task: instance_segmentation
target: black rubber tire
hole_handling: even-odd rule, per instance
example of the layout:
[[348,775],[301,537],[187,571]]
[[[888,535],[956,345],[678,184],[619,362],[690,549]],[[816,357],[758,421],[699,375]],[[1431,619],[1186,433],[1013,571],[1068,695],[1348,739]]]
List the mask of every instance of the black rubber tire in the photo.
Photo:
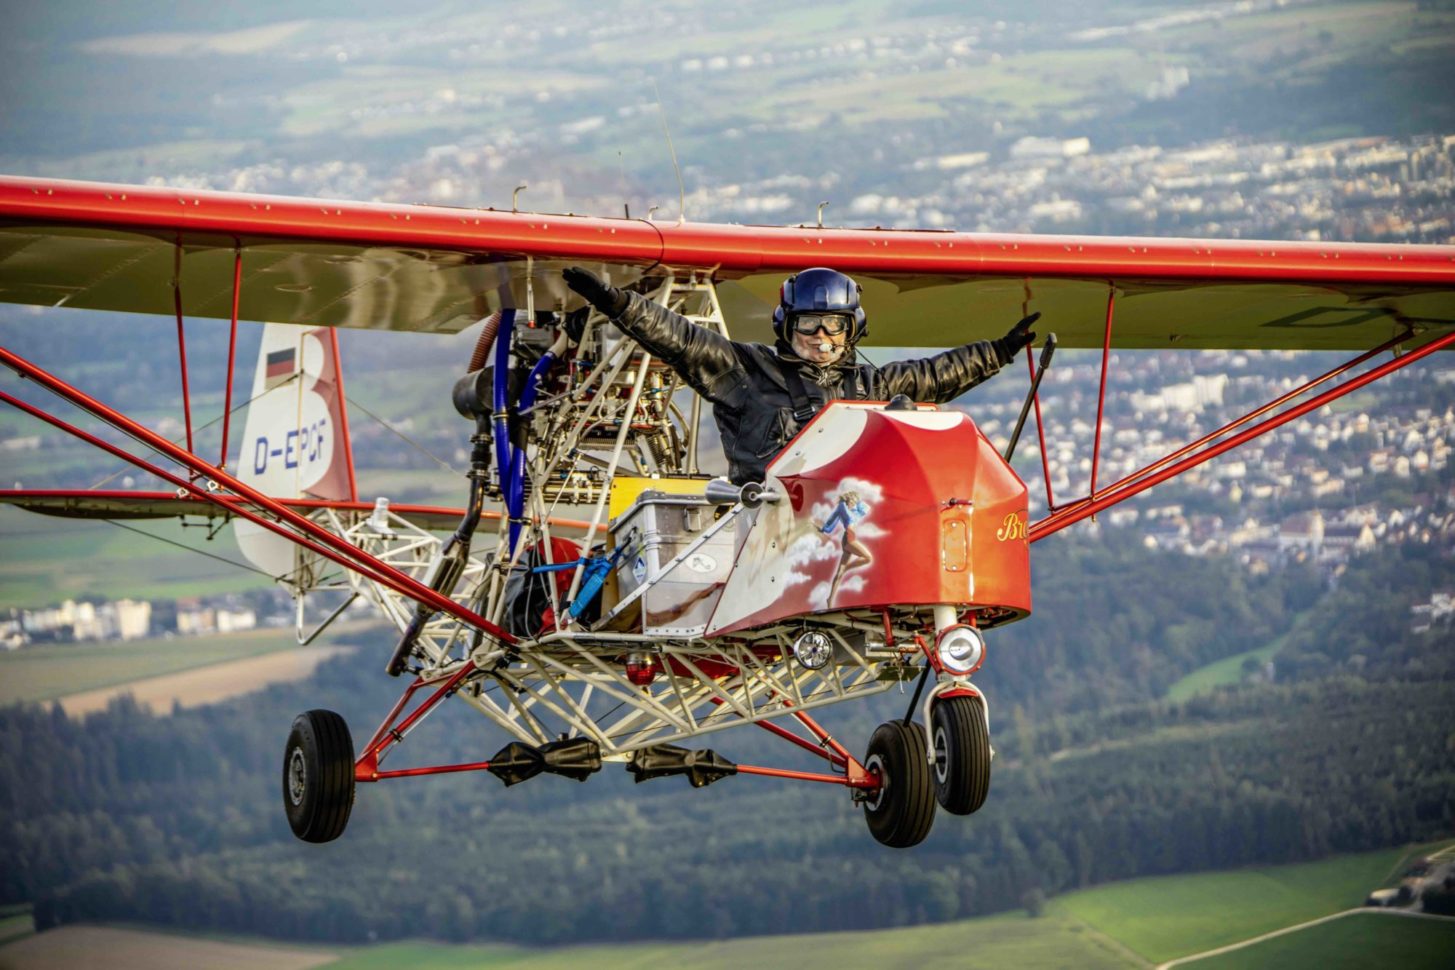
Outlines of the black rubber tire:
[[920,725],[892,721],[881,725],[870,739],[865,760],[865,767],[880,774],[882,784],[878,793],[864,803],[866,821],[873,837],[885,846],[906,848],[922,842],[932,827],[935,810],[933,778],[927,756],[926,736]]
[[351,735],[343,718],[330,710],[313,710],[301,714],[294,720],[285,751],[282,778],[282,791],[285,810],[292,832],[301,840],[314,843],[329,842],[341,836],[349,819],[355,795],[354,756]]
[[931,723],[935,759],[933,769],[936,797],[941,807],[952,814],[969,816],[984,804],[989,790],[991,766],[991,751],[987,719],[983,703],[978,697],[956,696],[936,700],[932,706]]

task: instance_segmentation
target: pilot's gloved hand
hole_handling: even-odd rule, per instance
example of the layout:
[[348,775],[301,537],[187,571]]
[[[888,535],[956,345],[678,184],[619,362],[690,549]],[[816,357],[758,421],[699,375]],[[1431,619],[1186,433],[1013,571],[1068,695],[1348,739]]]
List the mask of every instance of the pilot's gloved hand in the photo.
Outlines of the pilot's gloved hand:
[[573,344],[579,344],[583,337],[589,313],[589,308],[584,306],[565,314],[563,325],[569,339]]
[[1025,347],[1035,340],[1036,334],[1029,329],[1041,316],[1039,311],[1021,319],[1003,338],[993,341],[1002,363],[1007,365]]
[[571,267],[563,270],[563,277],[568,286],[609,318],[614,318],[625,309],[629,301],[627,295],[620,290],[611,286],[591,272],[579,267]]

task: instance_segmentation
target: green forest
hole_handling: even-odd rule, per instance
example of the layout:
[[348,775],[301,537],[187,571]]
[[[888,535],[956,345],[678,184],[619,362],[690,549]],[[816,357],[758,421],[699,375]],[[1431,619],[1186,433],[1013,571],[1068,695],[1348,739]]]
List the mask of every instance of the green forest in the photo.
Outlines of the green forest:
[[[382,634],[351,660],[327,664],[313,680],[212,707],[153,717],[124,702],[80,723],[31,705],[0,708],[0,904],[32,902],[39,929],[77,921],[126,920],[192,929],[342,943],[412,937],[542,942],[712,937],[910,925],[1015,909],[1067,890],[1138,876],[1305,860],[1448,835],[1455,827],[1455,654],[1449,627],[1413,633],[1409,606],[1455,584],[1451,559],[1426,546],[1395,547],[1355,560],[1334,590],[1299,569],[1253,580],[1228,560],[1146,551],[1133,536],[1109,530],[1049,541],[1037,568],[1037,615],[994,636],[984,672],[997,757],[989,803],[970,819],[942,815],[925,844],[899,853],[876,845],[841,791],[739,776],[698,792],[675,778],[636,788],[624,771],[605,770],[586,785],[550,776],[505,791],[492,777],[467,775],[362,785],[348,832],[322,847],[293,840],[278,795],[282,743],[294,713],[319,706],[344,713],[358,742],[385,712],[398,685],[376,671],[388,639]],[[1177,704],[1159,699],[1169,684],[1192,669],[1287,633],[1274,682],[1236,684]],[[446,709],[400,750],[407,763],[487,757],[503,740],[467,709]],[[902,714],[907,698],[894,692],[826,716],[831,731],[859,749],[878,721]],[[717,736],[715,746],[732,758],[802,768],[806,759],[758,731]]]

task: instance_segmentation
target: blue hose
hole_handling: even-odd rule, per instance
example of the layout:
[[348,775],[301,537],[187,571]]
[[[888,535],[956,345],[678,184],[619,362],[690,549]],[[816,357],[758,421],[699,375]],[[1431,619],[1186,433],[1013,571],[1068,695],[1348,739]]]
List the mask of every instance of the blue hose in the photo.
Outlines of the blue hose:
[[509,358],[513,336],[515,309],[502,309],[494,349],[495,358],[492,379],[492,401],[496,462],[502,495],[508,495],[511,470],[509,434],[506,413],[508,398]]
[[[507,513],[510,517],[509,534],[509,549],[513,556],[519,538],[520,526],[519,520],[523,513],[524,480],[525,476],[525,448],[512,446],[509,485],[506,494]],[[529,413],[538,397],[540,382],[556,359],[554,354],[547,351],[532,369],[520,396],[517,413],[523,416]]]

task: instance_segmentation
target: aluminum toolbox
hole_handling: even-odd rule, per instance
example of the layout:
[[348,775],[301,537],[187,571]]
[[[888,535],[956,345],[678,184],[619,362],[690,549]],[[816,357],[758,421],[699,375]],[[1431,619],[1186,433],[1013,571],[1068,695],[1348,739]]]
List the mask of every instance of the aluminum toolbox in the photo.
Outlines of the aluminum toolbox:
[[678,636],[699,635],[704,631],[734,560],[735,531],[727,525],[666,574],[660,571],[715,523],[719,508],[700,496],[668,494],[651,490],[643,492],[609,527],[614,547],[627,546],[616,573],[618,603],[646,583],[650,586],[613,626],[649,633]]

